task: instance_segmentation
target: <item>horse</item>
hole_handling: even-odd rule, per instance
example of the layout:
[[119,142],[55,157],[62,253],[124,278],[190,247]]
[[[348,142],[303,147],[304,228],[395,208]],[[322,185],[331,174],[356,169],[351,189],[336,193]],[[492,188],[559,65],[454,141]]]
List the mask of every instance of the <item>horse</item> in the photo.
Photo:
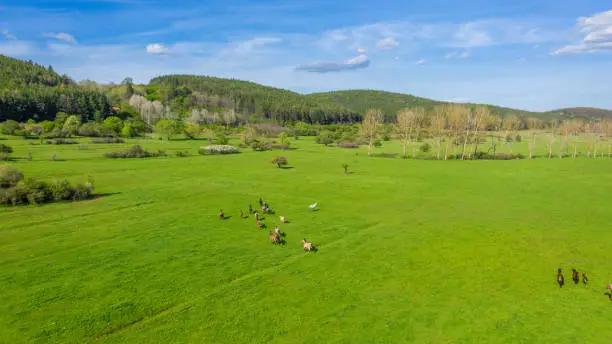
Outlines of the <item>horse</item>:
[[312,248],[313,248],[312,243],[308,242],[305,238],[302,241],[303,247],[305,251],[310,252],[311,252]]
[[608,290],[608,294],[611,301],[612,299],[612,284],[608,284],[606,287],[606,290]]
[[588,278],[586,274],[586,273],[583,272],[582,275],[582,281],[585,286],[588,284]]
[[564,277],[563,277],[561,268],[558,268],[557,279],[557,281],[559,285],[559,287],[563,287],[564,283]]
[[242,210],[240,210],[240,218],[243,218],[244,216],[244,214]]
[[277,228],[279,227],[275,225],[275,226],[274,230],[277,235],[280,236],[281,236],[281,232],[279,228]]
[[258,211],[254,211],[256,212],[254,213],[256,221],[259,221],[259,215]]
[[580,279],[579,276],[579,272],[577,270],[573,269],[572,270],[572,278],[575,284],[578,284]]
[[224,219],[225,217],[224,218],[224,213],[222,209],[221,209],[218,214],[219,219]]
[[260,229],[261,229],[262,225],[261,221],[257,220],[257,228]]
[[283,223],[287,223],[287,221],[285,217],[283,216],[281,216],[279,217],[281,222]]
[[280,237],[272,232],[270,230],[269,235],[269,237],[270,241],[274,244],[279,244],[280,242]]

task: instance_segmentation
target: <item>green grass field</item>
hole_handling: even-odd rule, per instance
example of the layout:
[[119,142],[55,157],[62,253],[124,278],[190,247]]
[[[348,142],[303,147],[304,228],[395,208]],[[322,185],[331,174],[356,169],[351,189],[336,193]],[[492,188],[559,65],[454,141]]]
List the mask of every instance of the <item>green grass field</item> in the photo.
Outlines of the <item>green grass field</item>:
[[[247,149],[240,155],[108,160],[101,155],[136,143],[73,146],[29,145],[21,139],[1,141],[14,147],[16,161],[10,162],[28,176],[49,179],[66,177],[78,183],[93,175],[100,198],[83,202],[0,208],[0,343],[524,343],[610,343],[612,304],[604,293],[605,284],[612,282],[610,194],[612,159],[545,159],[502,161],[427,161],[367,157],[365,148],[355,150],[320,146],[305,138],[291,143],[298,149],[285,152],[254,152]],[[254,218],[240,219],[238,213],[263,195],[277,215],[267,215],[263,222],[271,229],[283,214],[291,223],[279,225],[285,234],[286,246],[271,246],[265,230],[257,230]],[[146,149],[188,150],[193,154],[204,141],[139,141]],[[574,285],[570,277],[572,267],[589,274],[591,285]],[[293,169],[278,169],[269,162],[276,155],[286,155]],[[318,253],[303,253],[300,241],[304,236],[318,247]],[[563,267],[567,286],[560,290],[555,281],[556,268]],[[378,152],[401,152],[400,144],[387,142]],[[217,220],[218,208],[223,208],[230,219]],[[308,212],[308,205],[318,200],[320,211]],[[340,164],[349,163],[352,173],[345,176]],[[515,146],[515,151],[527,151],[526,142]],[[64,161],[49,161],[53,153]],[[24,159],[30,151],[33,161]]]

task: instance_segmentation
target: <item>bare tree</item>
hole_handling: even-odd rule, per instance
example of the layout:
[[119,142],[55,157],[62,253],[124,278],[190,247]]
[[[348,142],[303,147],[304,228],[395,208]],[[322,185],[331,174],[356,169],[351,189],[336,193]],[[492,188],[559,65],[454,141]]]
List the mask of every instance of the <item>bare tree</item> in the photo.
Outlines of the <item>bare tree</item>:
[[503,118],[502,127],[505,132],[504,137],[504,143],[502,146],[502,153],[504,153],[503,148],[506,142],[508,142],[510,147],[510,153],[513,154],[513,147],[512,143],[514,140],[514,134],[518,131],[519,125],[519,120],[517,116],[513,115],[510,115]]
[[[489,121],[489,125],[493,131],[493,134],[489,136],[491,136],[493,152],[493,156],[497,155],[497,146],[500,140],[499,136],[501,133],[502,121],[502,117],[500,116],[495,115],[491,115]],[[505,140],[505,138],[502,138],[502,145]]]
[[228,129],[229,131],[229,127],[235,123],[237,118],[235,110],[232,108],[228,108],[230,109],[225,109],[222,113],[223,122],[225,123],[227,131]]
[[533,159],[533,154],[536,148],[537,130],[540,126],[540,120],[536,118],[532,117],[531,117],[527,119],[527,125],[530,132],[529,151],[530,149],[529,158],[529,159]]
[[[436,137],[437,149],[436,155],[438,160],[440,160],[441,143],[444,133],[446,125],[446,120],[447,106],[443,105],[439,105],[434,108],[433,114],[430,119],[430,127],[434,136]],[[446,160],[446,154],[445,157]]]
[[413,110],[408,108],[405,108],[400,110],[397,114],[396,119],[396,131],[399,135],[402,141],[403,151],[403,158],[406,159],[407,155],[407,148],[414,130],[416,116]]
[[[469,108],[463,105],[459,104],[449,104],[447,107],[447,119],[448,125],[455,139],[455,145],[458,147],[462,131],[466,128],[467,122],[469,120],[470,110]],[[457,154],[456,149],[454,154]]]
[[556,141],[556,137],[558,126],[558,121],[555,119],[551,119],[548,124],[550,131],[550,137],[548,145],[547,143],[548,149],[548,156],[549,160],[552,157],[553,147]]
[[368,155],[371,155],[374,142],[379,136],[383,128],[384,124],[384,117],[381,110],[377,109],[371,109],[366,112],[361,125],[361,136],[368,140]]
[[492,116],[487,106],[477,106],[474,111],[472,117],[472,123],[471,123],[473,135],[473,142],[475,143],[474,152],[476,156],[479,143],[479,139],[478,135],[481,130],[485,129],[490,124],[492,120]]

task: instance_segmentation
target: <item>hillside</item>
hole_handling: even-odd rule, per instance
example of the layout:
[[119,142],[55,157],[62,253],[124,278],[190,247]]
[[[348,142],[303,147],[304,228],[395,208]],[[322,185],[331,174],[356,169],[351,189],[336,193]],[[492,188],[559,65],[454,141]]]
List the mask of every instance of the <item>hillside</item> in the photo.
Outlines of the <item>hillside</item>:
[[612,110],[588,107],[577,107],[575,108],[567,108],[556,110],[554,112],[561,112],[565,114],[569,117],[595,118],[612,117]]
[[30,62],[23,61],[0,55],[0,122],[10,119],[23,122],[31,118],[39,120],[53,120],[57,112],[82,115],[87,119],[93,119],[97,112],[102,117],[112,114],[110,103],[104,93],[98,91],[85,89],[78,86],[67,76],[58,74],[50,67],[46,67]]
[[[347,90],[343,91],[335,91],[331,92],[315,93],[306,96],[317,102],[329,102],[338,104],[363,114],[368,108],[376,108],[380,109],[388,116],[392,116],[397,113],[400,109],[407,107],[414,107],[418,106],[430,109],[437,105],[448,103],[406,94],[371,90]],[[533,112],[502,107],[492,105],[484,104],[490,108],[492,112],[502,116],[513,114],[521,118],[534,117],[544,119],[561,118],[560,111],[538,112]],[[481,105],[479,104],[467,104],[471,106]]]

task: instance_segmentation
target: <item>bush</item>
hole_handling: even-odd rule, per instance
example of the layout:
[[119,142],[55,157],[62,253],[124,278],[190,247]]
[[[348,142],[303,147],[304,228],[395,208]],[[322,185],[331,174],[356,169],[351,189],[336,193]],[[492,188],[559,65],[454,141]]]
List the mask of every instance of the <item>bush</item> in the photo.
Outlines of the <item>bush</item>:
[[370,155],[374,157],[391,158],[396,158],[397,154],[398,153],[378,153]]
[[97,137],[101,136],[101,127],[98,123],[94,122],[88,122],[81,125],[78,130],[78,134],[81,136],[93,137]]
[[430,151],[431,147],[432,146],[428,143],[425,143],[420,146],[420,151],[426,153]]
[[359,144],[355,142],[345,141],[339,141],[341,142],[337,143],[337,146],[341,148],[359,148]]
[[0,166],[0,188],[7,188],[16,186],[18,182],[20,182],[24,177],[23,173],[19,170],[15,168],[8,166],[2,165],[4,166]]
[[210,146],[200,147],[199,152],[199,154],[204,155],[217,155],[234,154],[239,153],[238,149],[232,146],[228,145],[212,145]]
[[191,155],[186,151],[177,151],[176,153],[175,151],[175,156],[178,157],[188,157]]
[[21,136],[19,132],[21,129],[21,125],[19,122],[12,120],[7,120],[7,121],[0,123],[0,133],[7,135],[14,135]]
[[107,137],[105,138],[95,139],[90,142],[93,144],[97,144],[116,143],[122,143],[126,142],[124,140],[120,138]]
[[47,144],[62,145],[74,144],[78,144],[78,141],[69,139],[60,138],[56,138],[56,139],[46,141]]
[[519,136],[518,133],[515,138],[515,141],[518,142],[522,142],[522,138],[520,134]]
[[288,164],[288,161],[286,157],[280,156],[276,156],[272,161],[273,164],[277,165],[278,169],[279,168]]
[[505,138],[505,142],[513,142],[514,140],[514,139],[511,135],[507,135]]
[[0,161],[9,161],[10,159],[10,154],[6,153],[1,153],[0,151]]
[[263,142],[256,140],[251,144],[252,149],[255,151],[262,151],[271,150],[272,148],[272,144],[268,142]]
[[13,153],[13,151],[12,147],[4,144],[0,144],[0,153],[4,153],[8,154]]
[[227,145],[229,142],[229,137],[227,136],[223,133],[218,133],[215,138],[216,143],[219,145]]
[[384,142],[385,141],[390,141],[391,139],[391,135],[389,133],[385,133],[382,138]]
[[144,150],[140,145],[136,145],[125,151],[113,152],[105,153],[105,157],[110,158],[139,158],[156,157],[165,156],[165,153],[162,151],[155,152],[151,152]]
[[56,181],[49,183],[32,178],[23,181],[23,175],[19,170],[5,166],[0,168],[0,203],[6,205],[10,204],[14,205],[23,204],[41,204],[55,201],[70,200],[81,200],[90,198],[93,193],[94,188],[92,182],[87,182],[83,184],[77,184],[73,188],[67,180]]
[[382,147],[382,145],[383,145],[381,140],[380,139],[376,139],[373,143],[373,146],[377,148]]

